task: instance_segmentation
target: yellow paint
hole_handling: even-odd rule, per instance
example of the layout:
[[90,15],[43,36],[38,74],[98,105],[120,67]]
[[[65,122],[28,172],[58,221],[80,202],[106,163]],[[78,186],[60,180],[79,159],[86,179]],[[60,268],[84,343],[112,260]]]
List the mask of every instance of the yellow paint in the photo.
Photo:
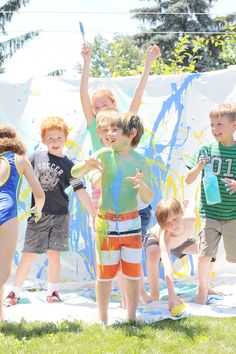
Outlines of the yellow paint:
[[174,305],[171,310],[171,315],[174,317],[178,317],[182,315],[186,310],[186,305],[183,303],[178,303]]

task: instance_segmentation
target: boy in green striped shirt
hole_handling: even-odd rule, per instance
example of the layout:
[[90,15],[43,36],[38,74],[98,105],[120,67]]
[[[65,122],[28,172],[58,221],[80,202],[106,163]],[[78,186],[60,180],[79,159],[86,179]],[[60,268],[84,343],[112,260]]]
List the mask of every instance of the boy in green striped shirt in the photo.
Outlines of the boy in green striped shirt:
[[198,271],[199,285],[197,299],[197,303],[202,304],[206,304],[209,279],[212,268],[212,262],[215,262],[218,248],[221,237],[223,237],[226,258],[228,262],[236,263],[236,193],[234,194],[234,188],[236,177],[236,143],[233,136],[236,129],[236,103],[221,103],[211,110],[209,116],[211,128],[211,132],[216,141],[207,145],[201,146],[197,152],[192,156],[186,165],[190,170],[187,174],[185,180],[187,184],[193,183],[201,172],[204,177],[204,165],[209,160],[201,155],[204,148],[206,150],[214,173],[217,177],[220,190],[221,202],[217,204],[211,205],[207,204],[204,191],[202,179],[201,182],[201,191],[199,211],[201,222],[201,229],[199,234]]

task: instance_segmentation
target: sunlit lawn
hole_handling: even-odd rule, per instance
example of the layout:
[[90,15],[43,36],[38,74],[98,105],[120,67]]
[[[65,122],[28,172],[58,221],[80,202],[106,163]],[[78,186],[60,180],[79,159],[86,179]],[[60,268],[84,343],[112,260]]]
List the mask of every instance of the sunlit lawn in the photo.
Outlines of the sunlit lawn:
[[0,324],[0,353],[112,353],[181,353],[236,353],[236,318],[218,318],[196,317],[189,317],[179,320],[166,320],[150,324],[116,324],[104,329],[98,325],[88,325],[81,322],[69,322],[65,321],[57,324],[37,322],[27,323],[23,320],[20,324],[14,323],[6,323]]

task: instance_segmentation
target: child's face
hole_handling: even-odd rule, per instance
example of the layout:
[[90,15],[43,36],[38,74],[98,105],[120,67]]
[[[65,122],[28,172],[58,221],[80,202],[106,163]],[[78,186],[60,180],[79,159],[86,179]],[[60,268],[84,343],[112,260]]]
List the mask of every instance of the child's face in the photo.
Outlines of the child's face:
[[98,134],[104,146],[109,147],[111,146],[110,141],[108,135],[109,128],[107,127],[103,127],[98,130]]
[[43,143],[47,146],[49,153],[50,153],[56,156],[62,157],[63,155],[62,151],[63,147],[67,140],[65,135],[63,131],[59,129],[51,129],[46,131],[45,136],[43,140]]
[[117,151],[121,151],[129,147],[130,147],[131,142],[133,137],[131,135],[130,137],[123,135],[123,130],[115,125],[111,125],[113,126],[108,126],[103,128],[103,136],[102,141],[106,141],[106,146],[110,146],[111,147],[115,150]]
[[95,96],[93,100],[93,106],[92,108],[95,115],[102,109],[105,108],[115,108],[115,102],[112,101],[112,100],[105,96]]
[[236,126],[236,122],[230,122],[227,118],[223,117],[218,117],[216,118],[210,118],[211,132],[215,139],[222,144],[227,146],[228,145],[233,143],[233,134],[235,130]]
[[165,230],[170,232],[174,234],[180,232],[182,228],[183,224],[183,213],[181,212],[177,214],[173,214],[168,217],[162,228]]

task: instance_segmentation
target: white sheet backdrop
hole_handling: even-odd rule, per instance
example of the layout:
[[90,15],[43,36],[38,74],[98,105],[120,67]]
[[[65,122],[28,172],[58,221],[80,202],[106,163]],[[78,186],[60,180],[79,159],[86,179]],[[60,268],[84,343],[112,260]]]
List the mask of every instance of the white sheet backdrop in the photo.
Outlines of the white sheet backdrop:
[[[199,145],[212,139],[209,127],[208,114],[212,106],[222,101],[229,100],[236,100],[236,68],[199,74],[194,74],[159,76],[150,76],[143,98],[139,113],[145,123],[146,131],[138,150],[146,156],[152,167],[153,186],[155,194],[154,206],[164,196],[173,195],[181,200],[193,195],[198,200],[199,181],[190,187],[186,187],[184,183],[184,176],[186,172],[184,161]],[[29,155],[37,148],[44,149],[40,141],[39,127],[42,119],[50,115],[58,115],[64,117],[71,129],[68,143],[64,152],[75,161],[89,155],[92,151],[90,137],[86,130],[86,123],[82,111],[79,95],[79,80],[70,80],[54,77],[36,77],[24,82],[10,82],[5,75],[0,75],[0,122],[14,125],[27,146]],[[67,190],[70,196],[70,252],[62,253],[61,281],[80,282],[94,280],[93,242],[87,214],[81,207],[79,201],[71,190]],[[110,89],[117,98],[119,109],[124,112],[128,107],[139,79],[138,77],[91,79],[89,87],[91,93],[96,89],[102,87]],[[47,260],[45,256],[38,256],[31,272],[31,280],[44,283],[47,276]],[[176,277],[195,275],[195,260],[190,256],[181,261],[175,261]],[[24,240],[26,218],[21,218],[20,223],[18,244],[13,263],[13,274],[18,264]],[[21,193],[19,207],[19,216],[29,209],[30,190],[25,181]],[[232,266],[224,261],[224,255],[222,251],[218,261],[218,272],[231,272],[235,271]],[[90,185],[88,179],[86,183],[89,191]]]

